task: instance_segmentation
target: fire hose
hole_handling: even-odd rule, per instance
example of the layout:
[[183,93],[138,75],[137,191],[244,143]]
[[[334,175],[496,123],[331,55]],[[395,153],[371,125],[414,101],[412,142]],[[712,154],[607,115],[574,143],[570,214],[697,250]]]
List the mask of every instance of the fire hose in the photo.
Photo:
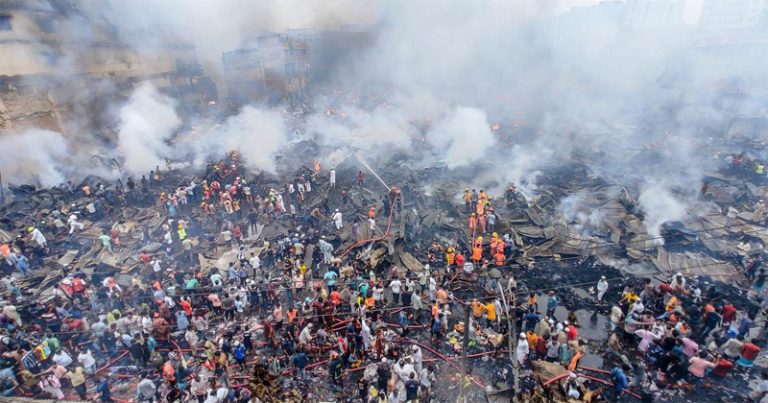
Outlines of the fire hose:
[[[406,338],[399,338],[399,340],[407,343],[414,344],[420,347],[433,354],[447,363],[456,370],[461,371],[461,368],[452,362],[449,358],[430,347],[416,341],[412,339]],[[472,376],[469,378],[479,387],[484,390],[486,385],[479,381]]]
[[392,203],[392,207],[391,207],[387,225],[386,230],[380,237],[375,237],[357,242],[351,245],[342,252],[339,258],[342,258],[348,254],[349,252],[358,247],[366,244],[386,239],[390,231],[394,215],[395,209],[395,205],[399,195],[395,197]]

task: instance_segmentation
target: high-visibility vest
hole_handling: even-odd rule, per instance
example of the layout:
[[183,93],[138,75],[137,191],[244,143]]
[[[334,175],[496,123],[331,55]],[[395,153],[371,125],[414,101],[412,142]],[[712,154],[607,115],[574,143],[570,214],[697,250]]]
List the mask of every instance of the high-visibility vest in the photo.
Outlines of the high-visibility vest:
[[479,247],[474,247],[473,250],[472,259],[476,261],[477,261],[481,260],[482,256],[482,249]]
[[454,264],[455,258],[455,253],[453,252],[448,252],[446,255],[446,260],[449,265],[450,265]]

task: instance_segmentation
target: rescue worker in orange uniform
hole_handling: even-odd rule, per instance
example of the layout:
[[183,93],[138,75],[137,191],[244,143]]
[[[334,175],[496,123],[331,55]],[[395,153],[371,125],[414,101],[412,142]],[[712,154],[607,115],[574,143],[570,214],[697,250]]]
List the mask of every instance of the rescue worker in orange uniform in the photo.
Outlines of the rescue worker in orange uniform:
[[481,233],[484,234],[487,232],[487,217],[485,214],[481,214],[478,219],[478,220],[480,227]]
[[371,206],[369,209],[368,213],[368,217],[371,219],[375,219],[376,215],[376,211],[375,207]]
[[[506,243],[502,240],[500,239],[497,243],[495,250],[495,252],[499,252],[503,254],[505,253],[506,245]],[[491,251],[494,252],[494,250]]]
[[446,255],[446,262],[448,267],[452,266],[455,262],[455,252],[453,248],[452,247],[448,247]]
[[504,264],[506,259],[505,255],[501,252],[497,251],[494,256],[495,263],[497,267],[502,267]]
[[463,196],[463,200],[465,204],[465,213],[469,213],[471,209],[472,194],[471,193],[469,189],[470,188],[465,188]]
[[495,232],[492,233],[492,238],[490,243],[491,253],[494,254],[496,250],[496,248],[500,240],[500,239],[497,233]]
[[469,219],[469,229],[470,233],[474,233],[476,229],[477,223],[476,213],[472,213]]
[[472,260],[476,265],[480,265],[479,264],[482,259],[482,247],[476,244],[473,248],[472,256]]
[[476,206],[476,213],[478,216],[482,216],[484,214],[485,208],[485,199],[479,199]]

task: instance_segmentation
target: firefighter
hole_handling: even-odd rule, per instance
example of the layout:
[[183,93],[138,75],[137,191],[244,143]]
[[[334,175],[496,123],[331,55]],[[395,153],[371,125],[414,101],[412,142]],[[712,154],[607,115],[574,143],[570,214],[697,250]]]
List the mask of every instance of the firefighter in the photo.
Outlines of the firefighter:
[[463,196],[463,198],[465,205],[465,213],[470,213],[471,209],[472,199],[472,195],[469,189],[470,188],[465,188]]
[[455,252],[453,248],[452,247],[448,247],[446,254],[446,262],[448,267],[452,267],[455,262]]
[[475,264],[479,265],[479,264],[482,259],[482,251],[481,244],[476,243],[473,247],[472,256],[472,260]]
[[472,233],[474,233],[476,229],[477,225],[477,220],[476,215],[475,213],[471,213],[469,220],[469,231]]
[[502,251],[497,250],[495,254],[494,253],[494,258],[496,266],[500,268],[504,265],[506,258]]

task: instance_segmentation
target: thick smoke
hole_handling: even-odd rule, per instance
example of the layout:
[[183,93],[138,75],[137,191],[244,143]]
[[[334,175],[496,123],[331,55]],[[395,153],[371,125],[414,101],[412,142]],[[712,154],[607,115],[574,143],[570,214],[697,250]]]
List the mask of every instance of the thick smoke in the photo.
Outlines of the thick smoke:
[[172,150],[168,143],[174,135],[181,122],[175,110],[176,106],[176,101],[169,97],[160,93],[155,87],[145,82],[135,90],[128,101],[120,110],[119,115],[121,122],[119,132],[118,147],[123,160],[123,166],[126,172],[133,175],[145,173],[163,162],[172,155]]
[[71,157],[68,145],[60,133],[43,130],[34,129],[28,131],[0,136],[0,150],[4,150],[0,159],[0,171],[5,182],[15,184],[34,184],[46,187],[58,186],[66,181],[67,166],[71,164],[70,157]]
[[262,171],[276,173],[276,163],[275,159],[282,146],[287,143],[286,128],[282,117],[277,111],[267,111],[248,106],[241,110],[239,114],[228,118],[226,122],[214,129],[204,137],[195,140],[193,144],[195,155],[195,160],[200,164],[207,160],[219,158],[229,151],[239,151],[253,173]]
[[488,159],[489,155],[487,151],[494,143],[493,135],[485,112],[475,108],[457,107],[450,115],[436,124],[428,133],[429,141],[438,153],[438,157],[450,169],[467,166],[479,160]]
[[[660,237],[662,225],[668,222],[678,221],[683,219],[687,216],[686,205],[663,185],[655,182],[647,182],[641,190],[638,200],[645,213],[644,224],[649,235],[655,238]],[[662,243],[662,239],[658,238],[658,243]]]

